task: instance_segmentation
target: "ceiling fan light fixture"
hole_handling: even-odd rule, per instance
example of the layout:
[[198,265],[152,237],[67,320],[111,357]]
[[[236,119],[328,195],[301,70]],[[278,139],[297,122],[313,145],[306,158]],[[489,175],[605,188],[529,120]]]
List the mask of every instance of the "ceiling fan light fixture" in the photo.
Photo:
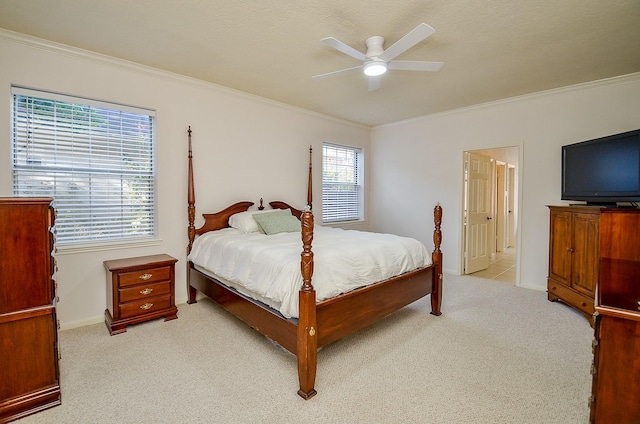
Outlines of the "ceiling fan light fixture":
[[387,70],[387,64],[382,61],[370,61],[364,65],[364,74],[368,76],[378,76],[384,74]]

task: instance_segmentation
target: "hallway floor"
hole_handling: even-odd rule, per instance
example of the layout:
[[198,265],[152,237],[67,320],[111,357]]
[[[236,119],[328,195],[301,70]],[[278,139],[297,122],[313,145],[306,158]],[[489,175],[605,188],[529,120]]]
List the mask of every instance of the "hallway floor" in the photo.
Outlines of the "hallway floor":
[[516,278],[516,263],[515,248],[508,248],[503,252],[497,252],[490,262],[489,268],[471,274],[469,275],[490,279],[507,282],[515,284]]

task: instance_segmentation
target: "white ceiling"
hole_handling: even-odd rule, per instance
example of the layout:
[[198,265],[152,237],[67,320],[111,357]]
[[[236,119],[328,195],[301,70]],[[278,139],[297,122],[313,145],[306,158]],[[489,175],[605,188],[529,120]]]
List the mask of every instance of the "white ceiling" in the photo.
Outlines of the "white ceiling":
[[[350,121],[373,126],[511,97],[640,71],[640,0],[630,0],[240,0],[0,0],[0,27],[14,31],[188,76]],[[369,92],[365,75],[357,72],[320,80],[311,80],[314,75],[359,65],[358,61],[321,43],[321,38],[334,37],[361,51],[366,52],[365,39],[374,35],[384,36],[388,47],[423,21],[437,30],[434,34],[397,58],[401,60],[441,61],[446,63],[439,72],[390,71],[382,77],[381,89]]]

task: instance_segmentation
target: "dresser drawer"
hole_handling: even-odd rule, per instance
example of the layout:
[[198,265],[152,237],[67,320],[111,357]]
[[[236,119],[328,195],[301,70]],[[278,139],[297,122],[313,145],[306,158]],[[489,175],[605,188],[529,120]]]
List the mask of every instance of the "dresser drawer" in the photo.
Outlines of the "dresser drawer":
[[120,305],[120,317],[125,318],[132,317],[168,308],[171,306],[171,295],[162,296],[152,297],[127,303]]
[[132,286],[119,290],[119,299],[121,303],[144,299],[157,296],[170,294],[171,290],[170,281],[163,281],[163,282],[144,284],[136,286]]
[[119,273],[118,277],[119,287],[124,287],[137,284],[159,282],[157,281],[169,280],[171,275],[171,267],[167,266],[162,267],[150,268],[136,271]]
[[558,297],[567,304],[572,306],[589,315],[593,315],[595,308],[594,300],[569,288],[550,279],[548,281],[548,292],[553,295]]

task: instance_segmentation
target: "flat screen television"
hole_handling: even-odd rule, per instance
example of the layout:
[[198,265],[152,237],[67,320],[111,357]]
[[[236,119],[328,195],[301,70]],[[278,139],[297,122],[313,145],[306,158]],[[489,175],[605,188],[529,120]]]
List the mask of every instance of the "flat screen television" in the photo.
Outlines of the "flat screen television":
[[640,129],[637,130],[562,146],[562,187],[561,200],[583,201],[589,204],[613,207],[620,203],[631,203],[640,202]]

